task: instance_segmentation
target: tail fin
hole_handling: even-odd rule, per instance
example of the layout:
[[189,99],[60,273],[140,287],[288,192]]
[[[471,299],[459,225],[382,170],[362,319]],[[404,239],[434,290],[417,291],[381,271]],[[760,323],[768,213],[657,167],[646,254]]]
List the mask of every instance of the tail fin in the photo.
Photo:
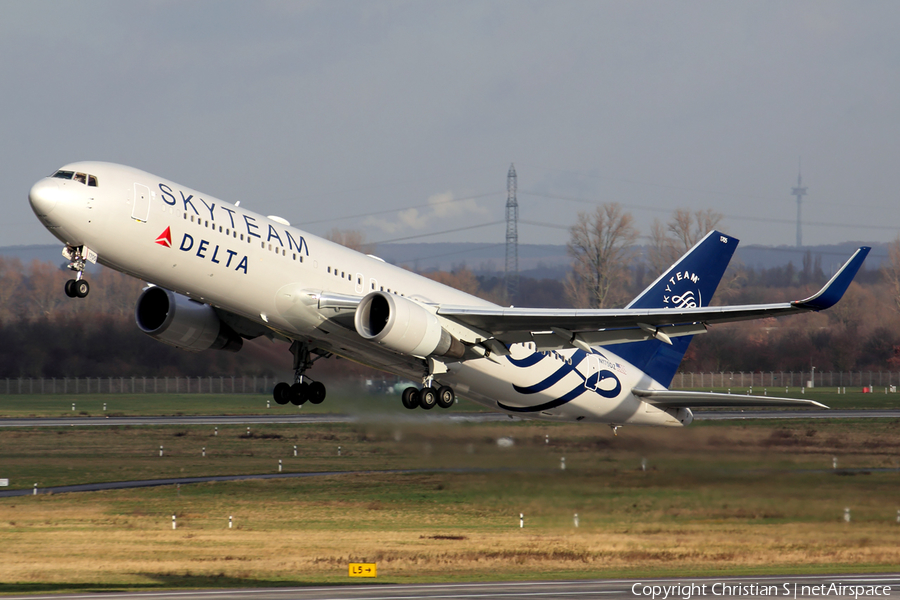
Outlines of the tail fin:
[[[707,307],[720,282],[739,242],[737,239],[713,230],[695,245],[672,266],[630,303],[626,309]],[[646,341],[618,345],[612,349],[614,353],[641,369],[656,381],[667,387],[671,382],[689,346],[692,336],[673,337],[671,345],[655,339]]]

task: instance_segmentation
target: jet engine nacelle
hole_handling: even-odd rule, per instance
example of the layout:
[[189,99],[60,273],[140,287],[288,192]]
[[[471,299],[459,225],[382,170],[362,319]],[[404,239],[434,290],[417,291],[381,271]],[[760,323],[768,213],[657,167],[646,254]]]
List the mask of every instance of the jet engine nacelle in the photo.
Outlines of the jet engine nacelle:
[[219,349],[237,352],[242,347],[242,338],[227,325],[220,320],[214,309],[210,306],[193,300],[187,297],[159,287],[150,287],[143,292],[136,302],[135,319],[138,326],[142,331],[155,339],[184,350],[197,352],[208,349]]
[[395,351],[419,357],[436,356],[445,356],[453,358],[462,358],[465,349],[461,342],[444,330],[436,316],[418,303],[397,295],[381,292],[371,292],[361,300],[355,312],[354,323],[357,333],[364,338],[377,342]]

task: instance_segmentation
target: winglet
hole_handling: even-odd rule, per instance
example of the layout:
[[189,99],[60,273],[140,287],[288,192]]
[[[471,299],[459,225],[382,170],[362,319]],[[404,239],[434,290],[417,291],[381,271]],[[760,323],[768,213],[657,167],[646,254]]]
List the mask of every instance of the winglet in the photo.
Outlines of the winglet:
[[795,307],[818,311],[830,308],[840,300],[861,267],[871,248],[863,246],[859,248],[822,289],[814,295],[804,300],[792,302]]

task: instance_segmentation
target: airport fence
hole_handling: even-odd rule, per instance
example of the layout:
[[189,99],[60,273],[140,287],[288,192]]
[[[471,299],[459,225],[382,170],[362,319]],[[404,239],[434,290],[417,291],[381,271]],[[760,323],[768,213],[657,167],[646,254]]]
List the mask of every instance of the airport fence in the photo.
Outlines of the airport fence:
[[280,379],[266,376],[208,376],[206,377],[109,377],[57,378],[12,378],[0,379],[0,393],[13,394],[199,394],[203,393],[224,394],[268,394]]
[[677,373],[670,387],[678,389],[733,388],[740,391],[745,391],[751,388],[761,389],[794,388],[859,388],[886,388],[890,390],[900,384],[900,372],[896,373],[888,371],[866,371],[832,372],[817,371],[795,372],[776,371],[730,372],[685,372]]
[[[0,378],[0,394],[224,394],[269,394],[280,378],[264,376],[208,376],[204,377],[109,377],[57,378]],[[669,387],[676,389],[732,389],[738,394],[754,389],[757,393],[769,388],[852,388],[860,391],[864,388],[894,390],[900,383],[900,372],[878,371],[831,372],[810,372],[759,371],[755,372],[678,372]]]

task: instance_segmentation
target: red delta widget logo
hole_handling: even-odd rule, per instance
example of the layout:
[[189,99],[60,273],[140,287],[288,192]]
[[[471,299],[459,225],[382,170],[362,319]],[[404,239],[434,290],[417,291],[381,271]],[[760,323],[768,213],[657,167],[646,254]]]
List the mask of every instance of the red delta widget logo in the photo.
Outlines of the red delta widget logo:
[[170,228],[171,227],[167,227],[163,233],[162,233],[156,238],[155,243],[164,246],[168,248],[172,248],[172,242]]
[[[194,238],[190,234],[184,233],[178,249],[184,252],[193,252],[196,257],[208,260],[213,263],[247,274],[248,264],[248,255],[241,255],[236,251],[221,246],[204,239],[195,242]],[[168,226],[156,239],[155,243],[168,248],[173,248],[171,230]],[[241,256],[240,260],[236,259]]]

